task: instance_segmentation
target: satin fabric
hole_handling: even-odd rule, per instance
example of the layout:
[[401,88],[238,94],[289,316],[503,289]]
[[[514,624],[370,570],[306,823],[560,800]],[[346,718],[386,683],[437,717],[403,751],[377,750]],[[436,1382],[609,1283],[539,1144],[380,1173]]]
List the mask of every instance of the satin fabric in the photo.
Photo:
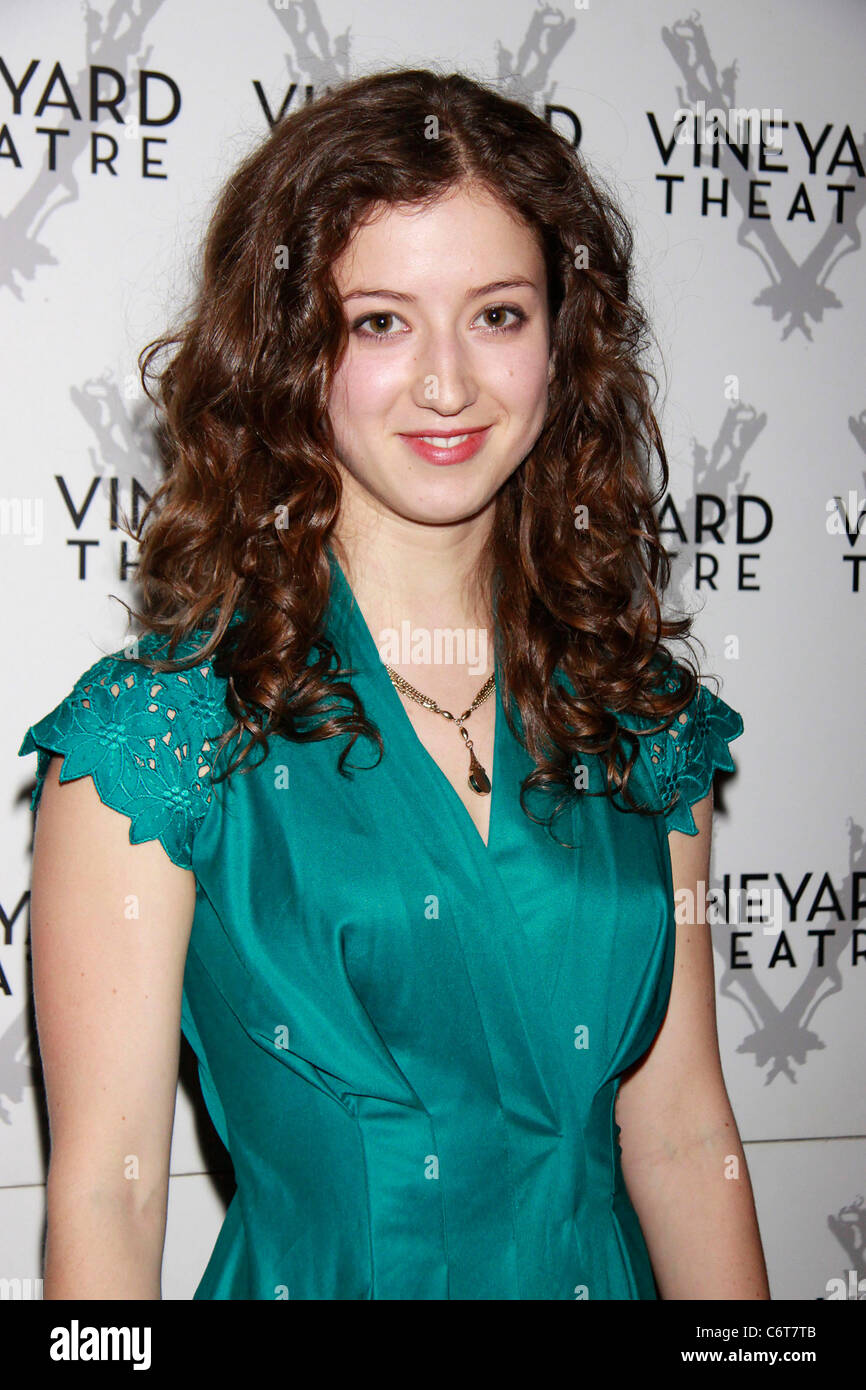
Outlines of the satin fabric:
[[[328,628],[386,748],[380,763],[370,741],[358,738],[350,755],[351,782],[336,771],[343,739],[299,744],[272,737],[267,760],[252,772],[219,784],[191,848],[198,900],[183,982],[182,1028],[198,1058],[203,1093],[216,1129],[231,1155],[238,1185],[195,1299],[654,1299],[657,1295],[644,1238],[623,1182],[614,1105],[623,1071],[647,1050],[665,1014],[674,963],[674,907],[665,818],[625,814],[604,797],[588,797],[556,821],[557,833],[578,847],[565,850],[522,812],[517,794],[533,763],[507,725],[498,691],[488,847],[449,781],[417,737],[336,558],[329,552],[333,579]],[[636,797],[660,805],[651,763],[642,752],[631,777]],[[590,759],[590,786],[601,787],[600,768]],[[529,804],[538,813],[551,805],[538,795]]]

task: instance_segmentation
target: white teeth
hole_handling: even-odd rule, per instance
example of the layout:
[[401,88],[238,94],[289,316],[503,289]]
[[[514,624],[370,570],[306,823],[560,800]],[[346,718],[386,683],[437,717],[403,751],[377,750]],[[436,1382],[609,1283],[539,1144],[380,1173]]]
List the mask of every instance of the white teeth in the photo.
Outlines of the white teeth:
[[466,441],[470,437],[469,433],[464,435],[456,436],[449,438],[428,436],[430,437],[421,437],[422,441],[440,448],[449,448],[454,447]]

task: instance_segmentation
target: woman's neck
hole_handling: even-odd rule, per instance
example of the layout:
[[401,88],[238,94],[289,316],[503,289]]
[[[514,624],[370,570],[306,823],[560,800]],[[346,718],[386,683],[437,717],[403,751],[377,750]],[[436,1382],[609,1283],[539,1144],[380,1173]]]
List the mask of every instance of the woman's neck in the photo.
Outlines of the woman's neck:
[[405,621],[416,629],[449,628],[455,629],[492,628],[492,597],[485,571],[487,564],[484,540],[475,533],[454,537],[446,534],[446,528],[410,528],[392,533],[379,526],[375,538],[337,526],[330,541],[360,608],[372,632],[400,628]]

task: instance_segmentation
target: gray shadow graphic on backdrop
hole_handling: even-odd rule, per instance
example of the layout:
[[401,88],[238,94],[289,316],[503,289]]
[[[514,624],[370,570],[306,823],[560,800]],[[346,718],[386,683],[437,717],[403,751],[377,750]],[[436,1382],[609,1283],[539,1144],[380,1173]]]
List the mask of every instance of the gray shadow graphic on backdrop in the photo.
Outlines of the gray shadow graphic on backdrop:
[[[826,1044],[809,1026],[822,1003],[843,988],[842,955],[851,951],[855,922],[846,916],[846,905],[852,902],[855,873],[866,873],[866,839],[863,826],[848,816],[849,866],[837,893],[827,873],[814,883],[811,871],[804,875],[804,881],[788,887],[794,896],[803,889],[799,902],[799,922],[783,928],[797,964],[808,950],[813,962],[785,1007],[777,1007],[760,981],[756,969],[730,969],[730,923],[712,926],[714,947],[727,964],[718,986],[719,995],[737,1002],[745,1010],[754,1030],[738,1045],[737,1052],[753,1054],[756,1067],[766,1068],[765,1085],[782,1073],[796,1084],[794,1065],[804,1067],[811,1052],[824,1049]],[[740,927],[755,934],[746,943],[757,951],[761,942],[767,951],[768,961],[781,936],[765,934],[761,922],[740,921]],[[817,926],[804,922],[803,914],[814,901],[833,910],[816,916]],[[832,926],[835,936],[822,938],[807,937],[804,932]],[[783,950],[774,971],[789,970]],[[818,946],[823,941],[823,965],[818,965]],[[719,894],[719,883],[713,885]]]
[[553,100],[557,83],[549,81],[551,67],[576,30],[576,21],[573,16],[566,19],[561,11],[550,5],[539,4],[528,25],[525,36],[516,53],[509,49],[499,40],[495,40],[496,80],[503,95],[523,103],[539,115],[543,115],[545,105]]
[[849,416],[848,422],[850,431],[857,441],[862,451],[866,454],[866,410],[862,410],[858,416]]
[[[297,0],[286,8],[274,9],[271,3],[267,5],[279,22],[294,50],[297,69],[293,66],[291,55],[285,54],[286,66],[291,82],[299,82],[304,76],[316,96],[350,76],[350,30],[346,29],[342,34],[330,37],[315,0]],[[284,107],[270,117],[279,119],[287,106],[284,102]],[[256,88],[262,101],[261,89]]]
[[846,1254],[846,1270],[853,1270],[858,1284],[866,1277],[866,1205],[862,1194],[858,1194],[850,1204],[841,1208],[836,1216],[829,1216],[827,1222],[829,1229],[838,1240]]
[[[798,264],[787,250],[771,221],[748,218],[751,173],[728,150],[723,137],[720,148],[719,169],[729,180],[729,191],[742,213],[736,241],[757,255],[769,276],[769,283],[752,302],[759,307],[769,307],[774,321],[784,320],[783,341],[796,329],[812,341],[811,323],[822,322],[825,309],[842,307],[842,302],[826,283],[841,258],[861,248],[861,238],[856,224],[866,202],[866,179],[855,178],[851,193],[843,195],[845,223],[835,222],[835,209],[830,213],[826,228],[804,260]],[[730,109],[735,103],[736,61],[719,75],[698,13],[685,20],[678,21],[670,28],[662,27],[662,39],[683,75],[685,87],[677,87],[679,108],[694,109],[692,104],[703,99],[706,112],[713,108]],[[866,136],[857,148],[861,161],[866,162]],[[712,153],[701,152],[701,166],[711,166]],[[757,144],[748,148],[757,151]]]
[[[525,35],[515,52],[498,40],[494,40],[496,81],[505,96],[521,101],[541,115],[545,103],[552,101],[556,84],[550,82],[550,70],[555,60],[575,31],[575,17],[566,18],[560,9],[540,3],[527,24]],[[286,56],[287,70],[292,81],[300,81],[302,73],[317,92],[350,74],[350,33],[348,29],[334,38],[330,38],[315,0],[298,0],[286,8],[274,12],[294,50],[297,69],[293,66],[290,56]],[[272,118],[283,113],[272,113],[263,100],[268,115]]]
[[11,1126],[13,1122],[13,1109],[24,1101],[24,1089],[35,1086],[36,1063],[35,1043],[22,1009],[12,1019],[8,1027],[0,1038],[0,1123]]
[[[80,195],[79,183],[73,166],[82,153],[89,148],[91,129],[87,121],[72,119],[69,135],[58,141],[57,171],[50,171],[45,164],[16,205],[0,221],[3,250],[0,284],[20,299],[24,298],[23,285],[35,281],[40,267],[59,265],[56,256],[40,234],[51,218],[65,205],[77,201]],[[123,75],[128,92],[137,90],[130,75],[132,63],[141,68],[150,68],[152,48],[140,51],[144,32],[164,0],[140,0],[137,8],[126,0],[115,0],[105,17],[86,3],[83,8],[84,18],[85,61],[79,74],[69,79],[73,91],[86,90],[88,65],[101,65],[114,68]],[[42,76],[39,69],[35,69],[25,92]],[[124,126],[112,121],[112,133],[122,134]],[[16,73],[17,82],[24,76]]]
[[[842,498],[837,496],[835,500],[839,514],[844,524],[849,545],[853,547],[859,538],[866,516],[866,501],[855,497],[854,505],[850,507],[850,498]],[[849,428],[862,452],[866,453],[866,408],[857,416],[849,416],[848,421]],[[866,494],[866,469],[860,475]]]
[[[752,474],[743,472],[743,464],[749,451],[766,426],[768,417],[741,401],[729,406],[716,437],[709,448],[693,437],[691,442],[692,454],[691,489],[683,498],[678,514],[688,522],[697,518],[697,494],[718,496],[724,508],[724,518],[719,520],[718,530],[724,542],[728,540],[733,514],[730,501],[749,486]],[[666,530],[663,539],[671,557],[671,582],[668,592],[676,598],[676,607],[687,609],[695,590],[696,542],[680,535]],[[704,512],[704,521],[713,520]]]
[[[866,499],[850,494],[846,497],[835,496],[836,510],[844,527],[849,547],[853,548],[857,543],[866,520]],[[858,416],[848,416],[848,427],[862,452],[866,453],[866,410],[862,410]],[[866,494],[866,469],[859,474]],[[855,577],[859,583],[859,574]]]
[[[133,499],[133,480],[151,496],[160,482],[160,456],[152,426],[153,414],[150,402],[141,398],[132,406],[126,401],[113,372],[109,368],[101,377],[88,379],[81,387],[70,386],[71,400],[93,433],[96,443],[88,448],[94,475],[94,488],[98,477],[118,479],[118,505],[126,517],[137,523],[137,499]],[[79,507],[89,500],[79,498]]]

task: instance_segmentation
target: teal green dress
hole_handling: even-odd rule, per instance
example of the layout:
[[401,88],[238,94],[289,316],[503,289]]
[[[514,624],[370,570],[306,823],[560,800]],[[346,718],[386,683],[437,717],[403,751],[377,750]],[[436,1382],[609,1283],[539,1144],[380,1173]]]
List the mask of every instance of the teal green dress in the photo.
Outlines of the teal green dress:
[[[209,665],[155,677],[119,652],[96,661],[54,711],[28,730],[19,753],[38,751],[36,809],[50,753],[63,754],[61,781],[90,775],[103,802],[130,818],[130,842],[158,839],[174,862],[195,874],[196,906],[183,983],[182,1029],[197,1057],[204,1101],[235,1168],[236,1189],[195,1299],[656,1299],[647,1247],[623,1180],[614,1105],[622,1073],[648,1049],[665,1015],[672,975],[675,927],[668,829],[697,833],[689,806],[709,791],[714,767],[734,769],[727,744],[743,731],[741,716],[703,686],[674,730],[642,744],[631,782],[635,796],[661,809],[675,785],[682,799],[669,816],[626,814],[605,796],[584,798],[555,823],[566,850],[523,813],[517,793],[534,764],[507,725],[498,692],[489,843],[486,848],[465,806],[415,733],[341,568],[329,551],[333,582],[326,626],[386,747],[379,764],[371,742],[359,738],[350,753],[351,781],[336,771],[343,738],[300,744],[275,736],[256,770],[210,785],[212,739],[230,725],[222,681]],[[591,789],[602,787],[599,760],[589,759]],[[552,803],[530,793],[531,809],[548,814]],[[161,640],[148,635],[140,648],[155,652]]]

